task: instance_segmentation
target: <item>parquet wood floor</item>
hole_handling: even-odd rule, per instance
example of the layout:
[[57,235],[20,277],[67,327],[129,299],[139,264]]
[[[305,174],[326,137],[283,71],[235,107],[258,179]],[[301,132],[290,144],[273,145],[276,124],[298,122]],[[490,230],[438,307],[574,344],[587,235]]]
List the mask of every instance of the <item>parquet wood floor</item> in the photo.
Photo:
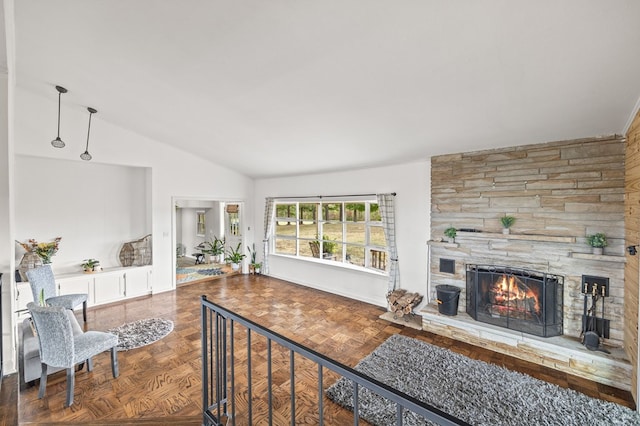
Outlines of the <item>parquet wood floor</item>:
[[[263,276],[237,275],[209,281],[182,285],[176,290],[88,310],[88,329],[103,330],[128,322],[158,316],[174,321],[174,331],[162,340],[146,347],[119,353],[120,378],[112,379],[109,354],[105,353],[94,357],[94,372],[81,371],[76,374],[75,400],[72,407],[64,409],[66,379],[63,372],[50,376],[45,399],[37,399],[37,385],[18,393],[15,374],[5,378],[0,393],[2,424],[13,425],[19,418],[19,424],[39,425],[62,424],[84,424],[103,425],[150,424],[195,425],[201,423],[200,296],[205,295],[212,301],[349,366],[353,366],[392,334],[401,333],[488,362],[494,363],[603,399],[634,407],[630,393],[582,379],[443,337],[388,322],[377,317],[384,312],[382,308]],[[316,369],[296,357],[296,424],[317,424],[317,414],[312,413],[317,405]],[[282,354],[275,347],[273,367],[276,389],[274,393],[274,424],[287,424],[288,392],[289,388],[288,355]],[[326,424],[352,424],[351,413],[327,401],[324,407]],[[266,344],[256,338],[252,363],[255,368],[264,371]],[[236,411],[247,410],[246,390],[239,388]],[[263,399],[259,397],[253,402],[254,413],[266,410]],[[264,382],[253,383],[253,394],[264,395]],[[325,387],[336,379],[328,373],[325,377]],[[261,418],[254,415],[253,424],[264,424]]]

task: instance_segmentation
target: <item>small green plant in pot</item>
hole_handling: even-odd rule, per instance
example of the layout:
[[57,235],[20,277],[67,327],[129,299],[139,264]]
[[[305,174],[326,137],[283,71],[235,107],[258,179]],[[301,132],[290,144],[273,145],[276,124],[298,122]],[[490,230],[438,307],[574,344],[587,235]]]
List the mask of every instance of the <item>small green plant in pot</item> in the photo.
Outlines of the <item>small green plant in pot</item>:
[[455,242],[455,238],[457,234],[457,231],[455,227],[448,227],[444,232],[444,234],[448,239],[451,243]]
[[226,254],[225,261],[231,264],[232,270],[237,271],[240,267],[240,263],[243,261],[241,260],[247,256],[239,250],[241,250],[241,243],[239,242],[237,246],[228,250]]
[[514,216],[510,216],[505,214],[505,215],[500,218],[500,221],[503,227],[503,234],[509,234],[510,232],[510,227],[515,223],[516,219]]
[[261,263],[258,263],[256,259],[257,257],[257,252],[255,248],[255,242],[251,247],[247,246],[247,249],[249,253],[250,267],[250,272],[254,273],[255,274],[259,274],[261,269]]
[[80,265],[83,269],[85,273],[89,273],[94,272],[94,271],[99,269],[100,263],[98,260],[91,258],[89,259],[85,259],[81,265]]
[[593,254],[603,254],[603,249],[608,245],[605,233],[598,233],[587,236],[587,244],[593,248]]

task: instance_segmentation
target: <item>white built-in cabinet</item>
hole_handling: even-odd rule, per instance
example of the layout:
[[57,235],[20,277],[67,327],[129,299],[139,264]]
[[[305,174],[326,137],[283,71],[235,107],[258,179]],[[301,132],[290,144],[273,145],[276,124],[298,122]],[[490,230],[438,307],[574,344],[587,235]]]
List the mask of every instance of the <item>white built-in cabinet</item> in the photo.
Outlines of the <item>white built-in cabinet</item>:
[[[152,290],[152,266],[113,268],[89,274],[81,273],[57,275],[56,279],[58,295],[81,293],[88,294],[88,306],[93,306],[120,301],[126,299],[150,294]],[[26,314],[27,304],[33,301],[32,291],[28,282],[17,283],[17,314]]]

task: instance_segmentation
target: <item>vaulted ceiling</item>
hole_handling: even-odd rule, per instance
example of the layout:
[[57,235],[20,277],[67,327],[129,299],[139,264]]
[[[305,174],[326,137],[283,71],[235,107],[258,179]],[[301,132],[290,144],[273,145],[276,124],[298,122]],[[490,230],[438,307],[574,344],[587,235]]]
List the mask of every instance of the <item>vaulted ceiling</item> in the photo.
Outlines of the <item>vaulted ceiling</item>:
[[82,110],[91,105],[100,111],[95,120],[103,120],[194,153],[254,177],[279,176],[360,168],[422,160],[438,154],[594,136],[624,132],[640,97],[640,2],[633,0],[498,1],[372,0],[15,0],[16,85],[56,101],[55,84],[69,89],[64,101]]

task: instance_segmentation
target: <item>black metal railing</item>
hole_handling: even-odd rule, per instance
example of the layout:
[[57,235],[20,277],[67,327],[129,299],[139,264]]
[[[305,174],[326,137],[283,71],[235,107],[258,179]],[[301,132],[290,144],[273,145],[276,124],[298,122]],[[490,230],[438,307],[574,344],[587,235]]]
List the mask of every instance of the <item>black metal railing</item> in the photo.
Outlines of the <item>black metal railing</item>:
[[[441,425],[468,425],[463,421],[458,419],[351,368],[207,300],[206,296],[201,296],[202,318],[202,363],[203,425],[264,424],[275,425],[303,423],[316,423],[320,425],[327,423],[344,424],[344,418],[336,419],[334,409],[326,420],[324,382],[325,375],[342,376],[353,384],[353,411],[350,415],[354,425],[358,425],[360,414],[359,394],[362,389],[367,389],[387,399],[396,405],[396,425],[402,425],[404,413],[409,411]],[[304,408],[297,410],[296,403],[301,396],[296,394],[296,384],[304,389]],[[308,386],[309,380],[316,381],[313,387]]]

